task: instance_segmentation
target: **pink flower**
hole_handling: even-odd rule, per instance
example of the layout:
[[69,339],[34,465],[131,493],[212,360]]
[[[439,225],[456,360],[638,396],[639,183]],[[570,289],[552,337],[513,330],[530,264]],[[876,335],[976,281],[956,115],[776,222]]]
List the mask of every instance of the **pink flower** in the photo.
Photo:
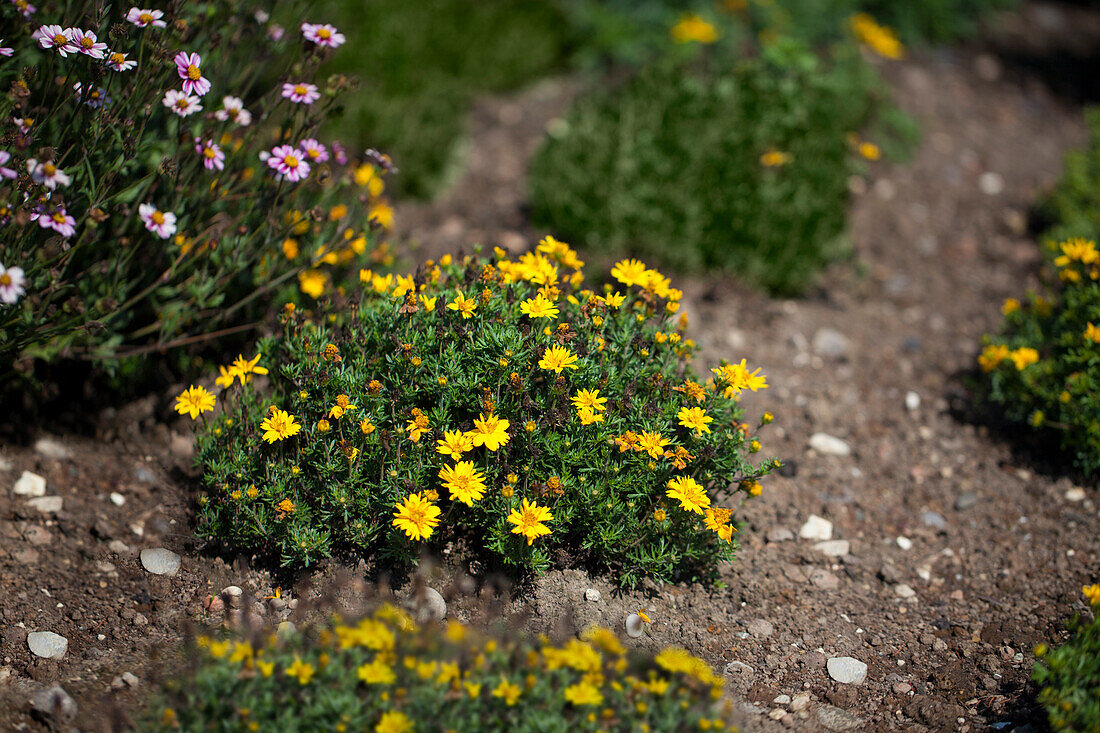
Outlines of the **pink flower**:
[[68,215],[64,207],[58,207],[48,214],[44,212],[36,212],[31,214],[30,219],[38,221],[39,226],[45,229],[52,229],[62,236],[67,238],[72,236],[75,232],[75,227],[76,221],[74,217]]
[[6,268],[0,263],[0,302],[9,305],[16,303],[19,297],[25,293],[25,280],[24,271],[18,267]]
[[14,49],[10,47],[2,47],[3,41],[4,39],[0,38],[0,56],[4,56],[9,57],[13,55]]
[[33,124],[33,119],[29,118],[13,118],[12,121],[20,130],[21,134],[26,135],[30,130]]
[[334,141],[332,144],[333,153],[335,162],[339,165],[346,165],[348,161],[346,150],[340,142]]
[[319,99],[321,95],[316,86],[309,83],[299,82],[297,83],[284,83],[282,90],[282,97],[290,100],[293,102],[309,105]]
[[111,50],[106,57],[106,63],[108,67],[116,71],[121,72],[129,71],[137,66],[137,61],[128,59],[128,54]]
[[277,42],[282,39],[285,32],[284,28],[277,24],[273,24],[267,29],[267,34],[270,40]]
[[252,120],[251,114],[243,106],[243,100],[237,97],[231,96],[224,96],[222,102],[222,109],[218,110],[214,113],[216,118],[221,121],[231,120],[236,123],[242,126],[248,126]]
[[159,10],[145,9],[140,9],[136,7],[132,7],[128,12],[126,16],[126,20],[137,26],[142,28],[151,26],[162,28],[166,27],[166,22],[162,20],[163,16],[163,12]]
[[67,186],[71,184],[71,178],[59,168],[49,161],[40,162],[33,158],[26,160],[26,168],[32,179],[36,183],[43,185],[52,191],[59,185]]
[[162,101],[163,105],[171,109],[178,115],[182,117],[186,117],[195,112],[203,110],[199,98],[174,89],[167,91]]
[[304,37],[308,40],[320,46],[331,48],[336,48],[343,44],[346,40],[344,35],[338,32],[334,26],[327,24],[318,24],[302,23],[301,30]]
[[221,148],[214,141],[209,139],[202,143],[201,138],[196,138],[196,143],[195,150],[202,155],[204,167],[208,170],[224,170],[224,165],[225,155]]
[[70,53],[76,53],[78,49],[73,40],[74,29],[64,29],[58,25],[42,25],[32,34],[32,38],[37,41],[42,49],[55,48],[62,57],[66,57]]
[[92,88],[90,87],[85,91],[81,82],[76,82],[73,87],[77,95],[78,99],[90,107],[95,108],[103,107],[112,101],[108,95],[104,87]]
[[188,94],[195,94],[201,97],[211,90],[211,82],[207,79],[203,78],[201,70],[201,57],[196,53],[179,52],[174,59],[179,77],[184,80],[182,87],[183,91]]
[[308,177],[311,165],[307,162],[305,153],[288,145],[282,145],[272,149],[266,160],[268,166],[275,170],[278,176],[284,177],[291,182],[296,182]]
[[4,166],[11,160],[11,154],[6,151],[0,151],[0,178],[6,178],[13,179],[17,177],[17,172],[13,169]]
[[38,9],[26,0],[12,0],[17,9],[23,14],[25,18],[29,18]]
[[301,141],[298,147],[306,156],[308,160],[312,164],[317,164],[325,162],[329,159],[329,153],[325,146],[312,137]]
[[107,46],[104,42],[99,42],[95,33],[91,31],[86,31],[79,29],[73,29],[72,36],[72,41],[76,46],[78,51],[83,54],[88,55],[96,59],[102,59],[105,55]]
[[169,212],[162,212],[150,203],[141,203],[139,207],[139,215],[145,225],[146,229],[156,234],[164,240],[170,237],[176,232],[176,214]]

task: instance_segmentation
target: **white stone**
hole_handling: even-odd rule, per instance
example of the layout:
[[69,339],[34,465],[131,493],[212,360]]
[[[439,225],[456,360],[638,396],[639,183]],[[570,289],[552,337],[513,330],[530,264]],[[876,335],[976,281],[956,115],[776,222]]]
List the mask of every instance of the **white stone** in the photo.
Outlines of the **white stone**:
[[906,584],[898,584],[894,586],[894,592],[898,597],[906,599],[916,597],[916,592],[912,587]]
[[813,547],[813,549],[824,554],[829,557],[841,557],[850,554],[850,544],[848,540],[831,540],[817,543]]
[[904,550],[910,550],[912,547],[912,540],[906,537],[902,536],[898,536],[896,539],[896,543],[898,547]]
[[177,554],[164,548],[149,548],[141,550],[140,560],[144,568],[149,572],[155,574],[173,576],[179,571],[181,564],[181,557]]
[[809,447],[820,453],[828,455],[847,456],[851,455],[851,448],[846,442],[839,438],[822,432],[812,434],[809,440]]
[[423,598],[418,602],[417,620],[423,623],[430,620],[435,621],[441,621],[446,617],[447,611],[446,603],[442,595],[437,591],[430,587],[425,587]]
[[852,657],[835,657],[828,660],[827,665],[828,673],[832,679],[843,684],[861,684],[865,681],[868,668],[866,664]]
[[20,478],[15,483],[13,489],[14,493],[18,495],[34,497],[40,497],[45,495],[46,489],[46,478],[28,471],[24,471]]
[[1073,502],[1078,502],[1083,501],[1086,497],[1084,489],[1080,487],[1075,487],[1068,489],[1065,493],[1066,500]]
[[45,457],[57,460],[67,460],[71,458],[72,454],[69,448],[55,439],[49,438],[42,438],[35,442],[34,448],[36,452]]
[[637,614],[631,614],[626,617],[625,624],[627,635],[632,638],[640,638],[645,632],[645,628],[646,622]]
[[121,507],[126,503],[126,498],[121,494],[117,492],[111,492],[109,497],[111,502],[115,505]]
[[835,329],[829,328],[822,328],[817,331],[814,336],[812,342],[812,348],[818,354],[826,357],[837,358],[844,356],[848,350],[848,339],[841,333]]
[[979,178],[979,187],[981,191],[987,195],[993,196],[1001,193],[1004,189],[1004,178],[995,172],[984,172]]
[[586,588],[584,594],[586,601],[593,602],[598,602],[601,600],[601,596],[600,592],[596,589],[592,588]]
[[55,514],[61,511],[63,504],[63,498],[59,496],[42,496],[28,500],[27,505],[45,514]]
[[30,632],[27,637],[27,643],[31,652],[39,657],[49,659],[61,659],[67,651],[68,641],[65,637],[52,632]]
[[791,702],[791,696],[784,694],[780,694],[773,700],[773,704],[780,705],[789,705]]
[[795,712],[805,709],[810,704],[810,697],[809,693],[800,693],[794,696],[790,704],[790,709]]
[[918,410],[921,404],[921,399],[919,394],[914,391],[908,391],[905,397],[905,405],[907,410],[912,411]]
[[286,637],[296,633],[296,627],[294,623],[290,621],[284,621],[279,623],[276,634],[281,637]]
[[831,539],[833,526],[830,521],[816,515],[810,515],[799,531],[799,537],[812,540],[826,541]]

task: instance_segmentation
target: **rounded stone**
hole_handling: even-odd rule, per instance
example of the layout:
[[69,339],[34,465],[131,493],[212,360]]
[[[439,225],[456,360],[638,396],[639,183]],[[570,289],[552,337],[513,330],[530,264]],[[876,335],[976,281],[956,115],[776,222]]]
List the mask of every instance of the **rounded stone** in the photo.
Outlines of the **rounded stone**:
[[584,594],[586,601],[593,602],[599,602],[601,598],[600,592],[596,589],[592,588],[586,588]]
[[140,558],[141,563],[148,572],[159,575],[173,576],[179,571],[181,564],[181,557],[177,554],[164,548],[148,548],[141,551]]
[[39,657],[47,659],[60,659],[65,655],[68,645],[68,639],[58,634],[46,631],[48,632],[32,632],[27,635],[27,643],[31,652]]
[[843,684],[861,684],[865,681],[868,668],[866,664],[852,657],[835,657],[828,660],[827,669],[831,678]]

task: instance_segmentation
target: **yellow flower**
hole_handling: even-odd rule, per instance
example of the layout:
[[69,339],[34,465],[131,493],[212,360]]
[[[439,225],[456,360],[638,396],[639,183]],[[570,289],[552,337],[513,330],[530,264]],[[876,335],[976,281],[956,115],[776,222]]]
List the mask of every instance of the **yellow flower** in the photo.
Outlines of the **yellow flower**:
[[904,55],[904,47],[890,28],[880,25],[869,15],[865,13],[859,13],[851,17],[849,21],[851,27],[858,40],[885,58],[898,59]]
[[571,399],[572,402],[576,409],[587,408],[593,411],[602,411],[606,409],[607,398],[600,397],[598,388],[594,390],[580,389]]
[[555,345],[546,349],[538,364],[541,369],[552,371],[559,374],[565,369],[578,369],[576,363],[578,357],[571,352],[567,347]]
[[270,661],[256,660],[256,666],[264,678],[270,678],[273,674],[275,663]]
[[261,422],[260,429],[264,431],[263,438],[266,442],[271,443],[297,435],[301,429],[301,425],[296,422],[294,416],[273,406],[267,417]]
[[647,267],[640,261],[632,259],[626,259],[615,264],[609,273],[625,286],[639,285],[644,285],[646,280]]
[[434,311],[438,298],[438,297],[427,298],[425,295],[419,295],[420,299],[423,304],[425,312],[430,313]]
[[703,409],[698,407],[686,407],[680,409],[677,416],[680,425],[689,429],[693,430],[698,434],[711,432],[708,423],[713,422],[713,418],[707,415]]
[[597,706],[603,703],[603,695],[597,687],[587,682],[582,682],[570,686],[565,689],[563,694],[566,700],[576,706],[592,705]]
[[766,167],[779,167],[788,164],[793,160],[793,156],[789,153],[780,151],[774,149],[770,149],[760,156],[760,164]]
[[447,304],[447,309],[457,311],[462,314],[463,319],[467,319],[471,318],[477,307],[477,302],[473,299],[467,299],[461,291],[459,291],[455,300]]
[[521,688],[517,685],[509,682],[502,678],[500,684],[493,690],[492,695],[495,697],[502,698],[505,702],[507,706],[512,706],[516,704],[521,694]]
[[604,296],[603,301],[609,308],[617,308],[621,306],[625,300],[625,296],[620,293],[617,290],[614,294],[610,293]]
[[479,418],[474,420],[474,429],[466,434],[471,440],[474,446],[484,446],[490,451],[494,452],[509,442],[510,437],[507,431],[510,424],[508,420],[502,419],[492,413],[487,417],[482,413]]
[[653,516],[655,521],[660,522],[664,522],[667,516],[665,510],[659,508],[654,511]]
[[331,428],[331,424],[325,419],[320,419],[316,425],[318,432],[323,433],[327,433]]
[[300,290],[305,294],[315,299],[320,298],[324,293],[327,282],[327,276],[322,272],[318,270],[306,270],[298,274]]
[[866,160],[877,161],[881,156],[881,152],[879,147],[871,142],[865,141],[858,144],[858,151]]
[[510,531],[515,534],[520,534],[526,537],[529,545],[533,543],[534,539],[540,536],[550,534],[551,530],[542,523],[554,519],[548,508],[538,506],[537,503],[531,503],[524,497],[520,510],[513,510],[507,518],[507,522],[517,525]]
[[276,509],[283,514],[289,514],[295,512],[296,508],[293,502],[289,499],[284,499],[276,505]]
[[665,438],[658,432],[651,432],[647,431],[636,437],[633,446],[635,450],[641,452],[647,452],[651,458],[657,458],[665,454],[664,446],[668,445],[671,441]]
[[718,34],[714,25],[693,14],[683,15],[680,20],[671,30],[671,37],[678,43],[684,43],[695,42],[709,44],[718,41]]
[[1001,313],[1006,316],[1007,316],[1019,310],[1021,306],[1021,304],[1019,300],[1015,298],[1007,298],[1003,303],[1001,309]]
[[358,409],[356,405],[351,404],[348,395],[344,394],[339,394],[336,399],[336,403],[327,414],[335,419],[339,419],[347,412]]
[[702,486],[690,477],[677,477],[668,481],[667,486],[666,496],[679,501],[681,507],[685,510],[704,515],[703,509],[710,506],[710,500]]
[[181,415],[188,415],[195,420],[202,412],[213,411],[216,400],[215,396],[203,387],[193,385],[176,397],[175,410]]
[[295,677],[302,686],[307,685],[311,680],[315,673],[315,669],[312,664],[304,662],[296,655],[294,661],[284,672],[287,677]]
[[520,305],[521,312],[527,315],[531,318],[557,318],[559,314],[559,310],[557,306],[540,293],[534,298],[523,301]]
[[227,388],[231,386],[238,374],[236,370],[232,367],[218,366],[220,374],[215,380],[215,384],[220,387]]
[[418,442],[422,435],[429,427],[429,419],[422,411],[417,408],[412,408],[412,418],[407,422],[406,427],[409,434],[409,439],[413,442]]
[[266,368],[258,365],[261,355],[257,354],[253,359],[249,360],[238,354],[238,356],[232,363],[228,371],[236,373],[240,379],[242,384],[251,381],[251,374],[265,375],[269,373]]
[[1060,248],[1063,254],[1057,257],[1054,262],[1059,267],[1065,267],[1075,261],[1086,265],[1100,261],[1100,254],[1097,250],[1094,242],[1081,238],[1074,238],[1060,244]]
[[357,675],[358,679],[369,685],[372,684],[392,684],[397,679],[391,667],[380,658],[376,657],[373,661],[362,665],[357,668]]
[[1093,584],[1088,586],[1084,586],[1081,590],[1091,605],[1095,607],[1100,606],[1100,584]]
[[1084,334],[1085,338],[1097,343],[1100,343],[1100,328],[1088,321],[1087,326]]
[[410,539],[418,540],[430,537],[439,522],[440,509],[429,502],[419,494],[411,494],[402,501],[394,505],[397,510],[394,514],[393,526],[404,531]]
[[445,431],[443,440],[437,440],[437,453],[451,457],[456,461],[460,460],[463,454],[473,448],[473,441],[469,434],[464,433],[461,431]]
[[1010,350],[1006,345],[1000,344],[986,345],[978,359],[979,364],[983,371],[988,373],[995,369],[999,364],[1010,356]]
[[467,461],[460,461],[453,468],[445,466],[439,471],[438,475],[450,493],[450,498],[461,502],[469,506],[473,506],[473,502],[480,500],[483,496],[486,488],[484,475],[477,471],[473,462]]
[[603,413],[595,411],[588,407],[580,407],[576,409],[578,417],[582,425],[588,425],[604,422],[604,417]]
[[373,425],[369,419],[364,419],[360,421],[359,427],[363,435],[369,435],[375,430],[375,426]]
[[375,728],[375,733],[411,733],[414,727],[411,719],[406,715],[399,711],[389,711],[383,714],[379,722]]
[[1039,361],[1039,355],[1037,350],[1027,347],[1022,347],[1011,352],[1009,357],[1013,362],[1017,370],[1022,371],[1028,366]]
[[765,375],[758,375],[760,367],[749,373],[746,364],[746,360],[742,359],[739,364],[727,364],[711,370],[722,381],[726,384],[723,394],[728,398],[740,394],[745,388],[755,392],[759,390],[768,388]]

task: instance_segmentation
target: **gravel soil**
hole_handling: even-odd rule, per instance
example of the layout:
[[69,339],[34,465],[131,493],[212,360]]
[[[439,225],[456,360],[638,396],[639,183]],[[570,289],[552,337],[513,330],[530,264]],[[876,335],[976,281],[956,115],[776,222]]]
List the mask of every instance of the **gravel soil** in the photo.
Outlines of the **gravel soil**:
[[[1030,206],[1059,178],[1064,153],[1086,139],[1079,100],[1055,92],[1035,74],[986,52],[939,49],[883,66],[899,105],[920,121],[924,139],[910,162],[873,165],[867,177],[852,180],[851,236],[856,258],[831,268],[815,291],[798,300],[772,300],[727,279],[681,280],[693,336],[703,346],[700,367],[726,357],[762,366],[772,387],[745,400],[750,416],[768,408],[777,416],[764,450],[785,459],[787,467],[766,482],[763,497],[743,505],[740,559],[724,570],[719,587],[650,585],[628,593],[580,570],[556,571],[504,594],[498,610],[517,628],[562,634],[595,622],[622,630],[625,615],[643,608],[653,620],[639,646],[682,644],[726,674],[738,722],[746,730],[983,730],[998,723],[1040,727],[1029,678],[1034,644],[1062,642],[1064,619],[1083,609],[1079,592],[1100,570],[1097,487],[1064,474],[1064,459],[977,418],[967,388],[982,334],[997,328],[1000,302],[1035,285],[1040,260],[1029,225]],[[173,650],[188,629],[224,621],[210,597],[232,584],[244,589],[243,611],[273,622],[306,615],[320,589],[333,582],[342,607],[361,603],[368,587],[357,570],[330,565],[310,575],[284,579],[208,553],[192,538],[188,508],[196,487],[186,426],[172,415],[167,392],[100,415],[95,436],[28,436],[28,443],[0,448],[0,730],[46,729],[27,701],[38,691],[57,682],[75,699],[81,730],[110,730],[127,720],[157,677],[172,673],[179,661]],[[467,169],[450,194],[431,204],[402,204],[396,221],[422,258],[481,241],[521,249],[541,235],[525,223],[524,166],[547,122],[565,110],[578,82],[552,79],[511,98],[481,100],[474,111]],[[428,581],[445,592],[451,615],[478,622],[498,590],[455,552]],[[997,42],[1013,42],[1031,27],[1075,35],[1098,24],[1089,10],[1043,4],[1007,18]],[[62,497],[61,511],[44,513],[11,488],[26,470],[46,478],[46,495]],[[142,567],[139,550],[159,546],[183,556],[176,576],[156,576]],[[26,644],[31,631],[53,631],[69,639],[61,660],[36,658]],[[866,679],[857,685],[832,678],[842,656],[866,664]],[[812,514],[830,521],[832,546],[798,536]],[[830,451],[817,433],[844,441],[847,456]]]

